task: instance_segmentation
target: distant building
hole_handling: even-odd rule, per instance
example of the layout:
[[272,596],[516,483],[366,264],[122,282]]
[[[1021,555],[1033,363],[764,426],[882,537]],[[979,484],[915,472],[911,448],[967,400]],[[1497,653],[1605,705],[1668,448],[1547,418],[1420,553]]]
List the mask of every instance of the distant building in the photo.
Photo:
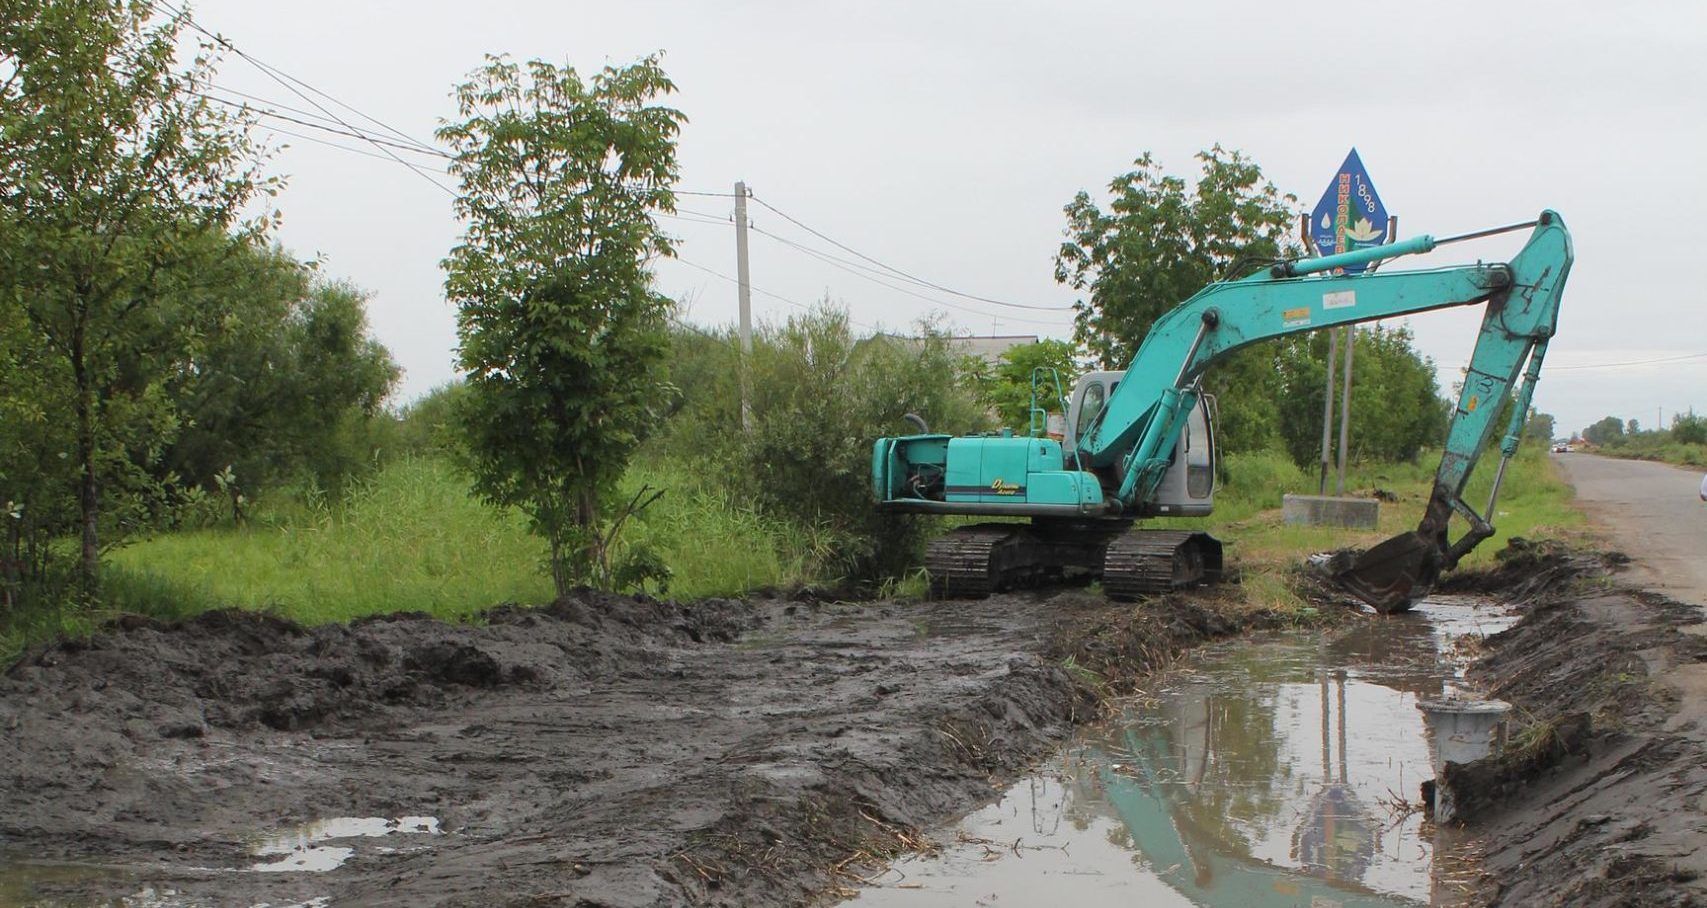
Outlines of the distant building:
[[[1003,354],[1015,347],[1037,343],[1040,338],[1036,335],[1003,335],[975,336],[954,336],[943,338],[949,347],[962,355],[978,357],[993,366],[999,362]],[[879,333],[859,343],[865,343],[880,340],[905,346],[918,343],[918,338],[901,335]]]

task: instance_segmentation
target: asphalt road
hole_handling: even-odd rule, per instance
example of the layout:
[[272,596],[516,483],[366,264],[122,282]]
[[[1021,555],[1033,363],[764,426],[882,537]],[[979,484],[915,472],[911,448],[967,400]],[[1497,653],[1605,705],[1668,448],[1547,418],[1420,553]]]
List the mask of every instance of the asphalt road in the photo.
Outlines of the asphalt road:
[[1566,477],[1576,488],[1578,501],[1594,522],[1610,534],[1615,545],[1635,560],[1630,578],[1643,587],[1660,591],[1676,599],[1707,607],[1707,503],[1699,499],[1701,472],[1657,463],[1602,457],[1580,453],[1554,454]]

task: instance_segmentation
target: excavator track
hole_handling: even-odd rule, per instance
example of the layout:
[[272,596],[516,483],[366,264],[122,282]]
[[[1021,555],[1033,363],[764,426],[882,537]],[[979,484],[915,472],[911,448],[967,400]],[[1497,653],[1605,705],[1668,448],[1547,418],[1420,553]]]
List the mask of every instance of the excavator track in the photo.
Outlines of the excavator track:
[[1029,528],[1022,524],[981,524],[957,528],[932,541],[927,547],[925,565],[930,578],[931,595],[935,598],[983,598],[1003,587],[1000,563],[1009,560],[1003,555],[1004,542],[1010,547]]
[[1188,531],[1150,530],[1133,530],[1111,541],[1106,548],[1101,581],[1105,594],[1116,600],[1129,601],[1219,580],[1222,572],[1222,548],[1219,541],[1205,533]]
[[957,528],[933,541],[927,548],[926,565],[934,598],[980,598],[1011,588],[1062,579],[1073,573],[1101,575],[1104,589],[1111,598],[1129,600],[1219,579],[1222,565],[1221,543],[1201,532],[1128,529],[1128,524],[1086,521],[1061,521],[1041,524],[981,524]]

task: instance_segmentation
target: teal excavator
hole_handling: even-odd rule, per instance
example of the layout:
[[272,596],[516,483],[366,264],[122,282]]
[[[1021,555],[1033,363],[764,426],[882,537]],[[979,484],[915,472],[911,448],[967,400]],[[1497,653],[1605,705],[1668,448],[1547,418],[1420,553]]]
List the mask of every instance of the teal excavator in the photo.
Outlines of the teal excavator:
[[[1222,570],[1222,545],[1204,532],[1134,528],[1143,517],[1207,515],[1213,506],[1216,453],[1212,398],[1201,389],[1205,371],[1243,347],[1271,338],[1445,308],[1482,304],[1486,310],[1420,525],[1335,566],[1335,575],[1346,588],[1382,613],[1404,611],[1479,542],[1493,534],[1493,508],[1507,464],[1516,451],[1573,257],[1569,233],[1558,214],[1546,210],[1534,221],[1438,239],[1428,236],[1326,257],[1280,262],[1241,279],[1212,283],[1156,321],[1126,370],[1089,373],[1078,380],[1069,399],[1055,392],[1065,430],[1050,434],[1039,390],[1049,382],[1035,380],[1031,432],[957,436],[934,434],[914,416],[918,434],[881,438],[874,445],[872,475],[879,508],[900,512],[1030,519],[981,523],[955,528],[929,545],[925,564],[937,596],[981,596],[1018,585],[1087,573],[1099,577],[1107,595],[1127,600],[1216,579]],[[1528,242],[1510,261],[1405,271],[1383,270],[1347,275],[1342,269],[1430,251],[1443,244],[1531,229]],[[1501,458],[1487,505],[1480,514],[1462,497],[1473,469],[1493,438],[1506,400],[1515,401],[1499,445]],[[1455,543],[1448,537],[1448,523],[1457,513],[1469,528]]]

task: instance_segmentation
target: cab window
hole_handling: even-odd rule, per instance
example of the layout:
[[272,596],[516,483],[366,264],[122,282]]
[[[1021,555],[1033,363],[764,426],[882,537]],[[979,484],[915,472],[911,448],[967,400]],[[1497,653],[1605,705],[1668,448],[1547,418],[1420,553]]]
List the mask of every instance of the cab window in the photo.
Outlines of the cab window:
[[1104,387],[1101,383],[1094,383],[1087,386],[1081,406],[1079,417],[1079,425],[1082,431],[1090,427],[1106,403],[1106,393]]

